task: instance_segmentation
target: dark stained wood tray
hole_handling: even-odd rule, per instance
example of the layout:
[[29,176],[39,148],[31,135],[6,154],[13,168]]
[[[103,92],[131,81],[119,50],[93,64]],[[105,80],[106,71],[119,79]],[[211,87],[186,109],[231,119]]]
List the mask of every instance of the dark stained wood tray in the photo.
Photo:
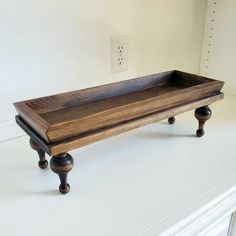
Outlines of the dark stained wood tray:
[[38,134],[49,144],[59,142],[104,128],[116,125],[123,122],[127,121],[153,113],[189,103],[215,95],[219,94],[223,86],[223,82],[191,74],[178,71],[171,71],[158,74],[101,86],[55,95],[25,101],[19,102],[14,104],[20,117]]
[[214,102],[223,99],[223,93],[220,92],[223,86],[223,82],[199,76],[178,71],[172,71],[163,73],[101,86],[45,97],[14,103],[19,115],[16,116],[16,122],[30,137],[30,144],[32,148],[38,152],[39,158],[38,166],[43,169],[49,166],[44,153],[48,153],[51,157],[50,164],[52,170],[59,175],[60,181],[59,191],[64,194],[69,192],[70,187],[67,181],[67,175],[73,166],[73,158],[68,151],[145,125],[168,118],[169,123],[173,124],[175,120],[174,116],[193,109],[196,109],[194,114],[198,121],[198,128],[195,134],[199,137],[204,136],[204,124],[211,116],[212,112],[208,106]]

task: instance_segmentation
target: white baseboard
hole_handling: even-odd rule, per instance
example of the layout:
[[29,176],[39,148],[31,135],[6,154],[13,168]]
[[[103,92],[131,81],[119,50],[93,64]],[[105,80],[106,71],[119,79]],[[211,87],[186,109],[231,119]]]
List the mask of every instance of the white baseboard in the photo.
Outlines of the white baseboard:
[[0,142],[2,142],[11,139],[21,136],[25,135],[25,133],[19,127],[16,123],[15,120],[9,120],[5,121],[1,121],[0,124]]

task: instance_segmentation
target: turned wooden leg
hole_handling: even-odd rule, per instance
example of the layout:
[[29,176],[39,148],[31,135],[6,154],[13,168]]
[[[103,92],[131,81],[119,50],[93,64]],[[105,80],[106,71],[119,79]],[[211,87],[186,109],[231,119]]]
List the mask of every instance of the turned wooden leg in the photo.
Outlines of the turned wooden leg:
[[59,191],[63,194],[68,193],[70,190],[70,186],[67,182],[67,176],[68,172],[72,169],[73,165],[73,160],[72,156],[67,153],[66,153],[55,156],[53,156],[50,161],[50,166],[53,172],[54,172],[59,175],[60,181],[61,183],[59,187]]
[[203,107],[197,108],[195,111],[195,116],[198,120],[199,124],[199,127],[197,131],[196,132],[197,137],[202,137],[204,134],[204,128],[203,130],[205,122],[211,117],[212,113],[211,109],[207,106],[205,106]]
[[174,124],[175,122],[175,117],[170,117],[168,120],[169,124]]
[[48,164],[48,162],[45,158],[45,152],[41,149],[40,149],[38,145],[34,140],[30,138],[30,144],[31,148],[37,151],[39,156],[39,160],[40,159],[38,163],[38,166],[42,169],[43,169],[47,168]]

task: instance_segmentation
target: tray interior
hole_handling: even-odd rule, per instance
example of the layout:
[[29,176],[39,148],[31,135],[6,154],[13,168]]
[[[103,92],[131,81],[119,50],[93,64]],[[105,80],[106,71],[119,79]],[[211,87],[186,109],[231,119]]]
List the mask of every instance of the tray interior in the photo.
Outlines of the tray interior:
[[120,107],[137,102],[146,100],[163,94],[169,92],[175,91],[184,87],[180,86],[173,86],[164,85],[158,86],[140,91],[127,94],[104,99],[84,104],[68,107],[56,110],[38,114],[49,123],[53,125],[59,123],[61,123],[66,120],[67,122],[74,120],[81,119],[92,116],[98,113]]
[[208,79],[192,75],[175,71],[173,72],[169,72],[143,78],[126,81],[104,86],[93,88],[89,90],[82,90],[64,94],[52,96],[27,101],[27,105],[33,109],[39,116],[45,120],[52,126],[63,123],[81,119],[93,116],[104,111],[110,110],[141,101],[142,101],[168,93],[204,83],[209,81]]

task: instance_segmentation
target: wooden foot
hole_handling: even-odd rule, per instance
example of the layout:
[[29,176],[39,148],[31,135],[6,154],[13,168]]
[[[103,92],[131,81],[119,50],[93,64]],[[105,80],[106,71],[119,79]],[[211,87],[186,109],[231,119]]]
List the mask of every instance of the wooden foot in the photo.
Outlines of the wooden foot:
[[170,117],[168,120],[169,124],[174,124],[175,122],[175,117]]
[[73,160],[72,156],[67,153],[66,153],[55,156],[53,156],[50,161],[50,166],[53,172],[54,172],[59,175],[60,181],[61,183],[59,187],[59,191],[63,194],[65,194],[69,192],[70,190],[70,186],[67,182],[67,176],[68,172],[72,169],[73,165]]
[[48,164],[48,162],[45,157],[45,152],[41,149],[40,149],[38,145],[34,140],[30,138],[30,144],[31,148],[37,151],[39,156],[39,160],[40,159],[38,163],[38,166],[42,169],[43,169],[47,168]]
[[211,110],[208,106],[204,106],[204,107],[197,108],[195,111],[195,116],[198,120],[199,126],[198,130],[196,132],[197,137],[202,137],[204,134],[204,125],[207,120],[210,119],[211,115],[212,115],[212,111]]

